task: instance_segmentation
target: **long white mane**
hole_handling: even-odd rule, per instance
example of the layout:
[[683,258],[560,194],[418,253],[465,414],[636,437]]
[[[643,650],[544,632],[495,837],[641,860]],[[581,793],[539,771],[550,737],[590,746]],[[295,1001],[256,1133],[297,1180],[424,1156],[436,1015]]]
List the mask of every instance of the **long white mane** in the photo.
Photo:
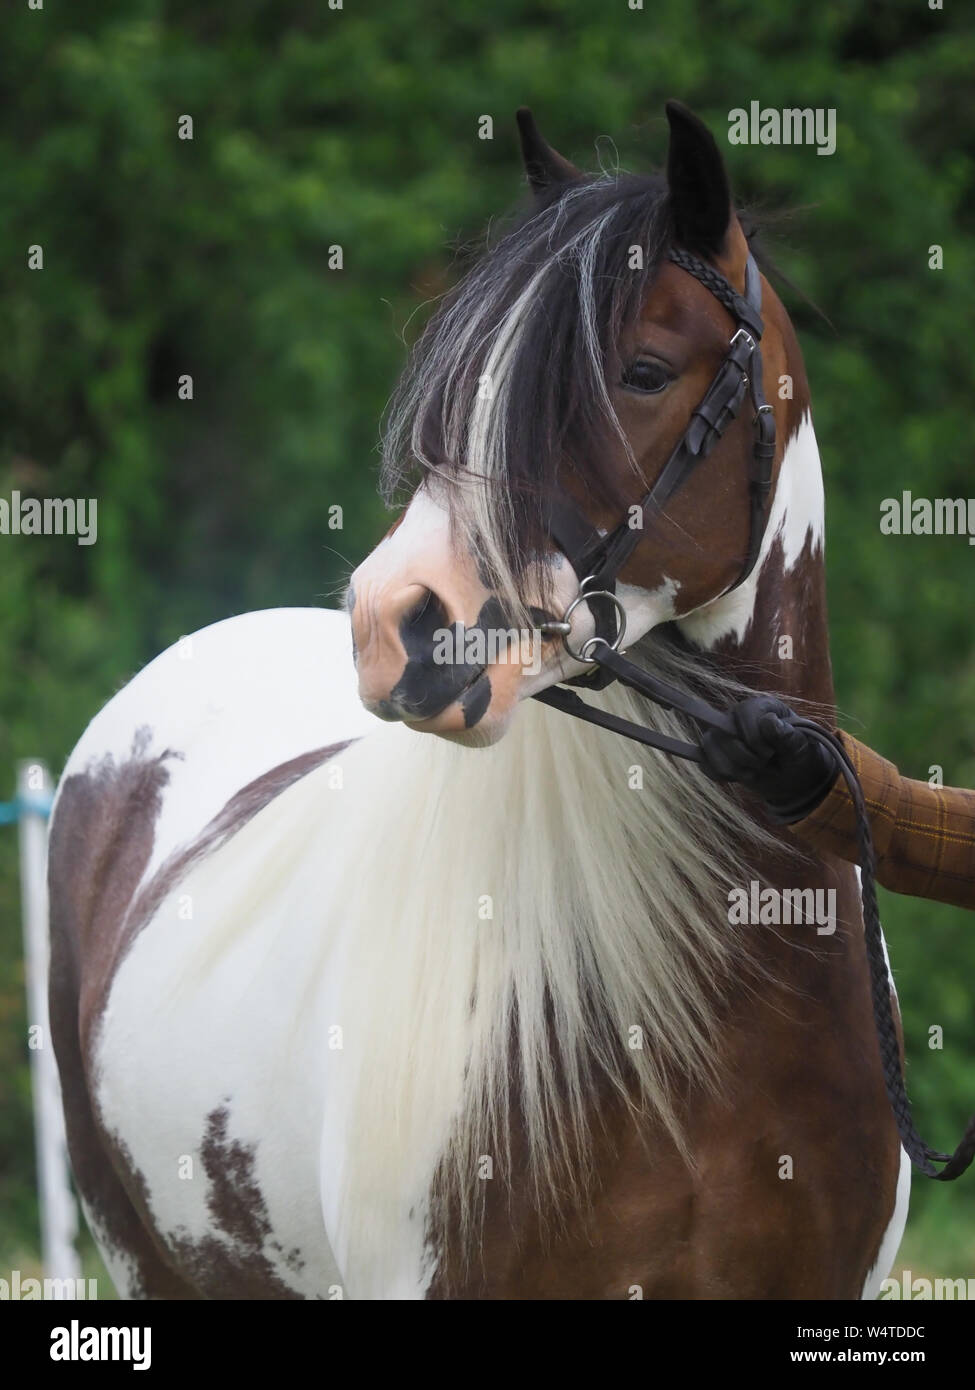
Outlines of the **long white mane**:
[[[472,1248],[486,1181],[508,1181],[514,1161],[528,1162],[539,1200],[552,1210],[584,1194],[595,1084],[608,1085],[683,1142],[674,1081],[718,1085],[717,1022],[723,985],[747,973],[748,941],[727,919],[728,888],[745,882],[762,835],[731,798],[696,769],[527,701],[500,744],[470,750],[395,726],[381,727],[276,799],[175,890],[206,905],[207,932],[183,956],[174,989],[199,989],[256,924],[275,920],[275,970],[299,981],[294,1026],[305,1027],[313,1014],[323,1039],[323,1144],[341,1126],[342,1197],[326,1217],[340,1265],[354,1282],[357,1264],[376,1278],[413,1174],[415,1213],[425,1240],[459,1211],[464,1239]],[[691,734],[684,722],[615,687],[598,697],[604,706],[678,735]],[[511,1149],[513,1128],[525,1132],[521,1157]],[[339,1028],[341,1046],[330,1052],[329,1028]]]

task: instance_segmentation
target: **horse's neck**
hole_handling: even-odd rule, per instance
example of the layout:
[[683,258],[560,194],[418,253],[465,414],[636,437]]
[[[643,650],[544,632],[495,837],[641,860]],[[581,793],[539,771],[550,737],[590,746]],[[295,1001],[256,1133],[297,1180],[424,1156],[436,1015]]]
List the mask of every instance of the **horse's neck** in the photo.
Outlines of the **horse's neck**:
[[753,574],[739,589],[683,620],[679,626],[692,645],[709,650],[727,672],[749,686],[780,694],[784,700],[810,700],[823,707],[823,717],[832,717],[834,694],[829,654],[823,545],[824,511],[821,465],[811,418],[807,411],[786,444],[759,561]]

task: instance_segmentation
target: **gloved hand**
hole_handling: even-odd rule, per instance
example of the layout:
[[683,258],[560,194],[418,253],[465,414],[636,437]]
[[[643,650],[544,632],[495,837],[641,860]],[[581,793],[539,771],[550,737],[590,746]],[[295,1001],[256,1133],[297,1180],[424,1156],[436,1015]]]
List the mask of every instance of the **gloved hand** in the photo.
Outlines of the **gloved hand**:
[[777,822],[788,824],[803,818],[820,804],[832,786],[838,770],[838,763],[831,751],[802,729],[797,729],[788,722],[793,712],[784,702],[774,697],[762,695],[742,700],[729,709],[737,731],[734,735],[711,729],[704,734],[701,745],[704,770],[716,781],[738,781],[764,798]]

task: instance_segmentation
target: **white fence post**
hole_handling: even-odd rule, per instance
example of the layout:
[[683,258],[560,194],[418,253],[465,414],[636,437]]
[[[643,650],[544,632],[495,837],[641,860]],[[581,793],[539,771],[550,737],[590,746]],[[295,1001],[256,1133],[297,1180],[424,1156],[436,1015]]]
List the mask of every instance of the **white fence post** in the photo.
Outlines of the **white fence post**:
[[39,1199],[43,1272],[46,1278],[80,1279],[80,1262],[74,1242],[78,1232],[78,1211],[71,1185],[60,1086],[49,1027],[48,980],[47,818],[52,792],[52,781],[46,766],[37,759],[18,763],[17,789],[20,860],[20,875],[31,1076]]

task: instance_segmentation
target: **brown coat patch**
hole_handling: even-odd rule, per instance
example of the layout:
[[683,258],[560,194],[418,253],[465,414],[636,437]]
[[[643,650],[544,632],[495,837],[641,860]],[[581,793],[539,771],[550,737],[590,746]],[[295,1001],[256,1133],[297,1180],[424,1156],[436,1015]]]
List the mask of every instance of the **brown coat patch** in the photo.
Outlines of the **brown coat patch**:
[[[138,730],[129,757],[119,764],[110,756],[63,781],[51,829],[49,868],[51,958],[50,973],[51,1032],[61,1079],[69,1149],[77,1186],[104,1239],[134,1266],[131,1292],[137,1297],[178,1298],[200,1297],[204,1287],[195,1280],[206,1268],[202,1250],[186,1262],[162,1243],[154,1227],[148,1190],[122,1140],[102,1127],[95,1102],[96,1080],[92,1070],[98,1027],[114,975],[129,946],[178,879],[195,863],[221,845],[287,787],[349,745],[342,743],[310,752],[268,771],[238,792],[192,844],[170,857],[140,893],[139,886],[152,855],[156,826],[169,776],[167,762],[181,755],[169,749],[150,757],[151,729]],[[226,1179],[214,1179],[216,1215],[229,1216],[229,1190],[246,1169],[246,1159],[231,1146],[234,1167]],[[216,1168],[222,1142],[218,1126],[213,1128],[203,1166]],[[213,1265],[210,1277],[228,1290],[234,1288]],[[226,1264],[226,1246],[210,1252]],[[227,1293],[223,1296],[257,1296],[253,1293]],[[239,1201],[247,1202],[246,1183]]]
[[206,1203],[216,1232],[196,1241],[179,1236],[170,1238],[177,1261],[202,1296],[212,1298],[295,1300],[301,1297],[281,1281],[265,1251],[266,1245],[281,1254],[288,1267],[300,1271],[304,1262],[298,1249],[287,1252],[274,1239],[263,1196],[255,1176],[255,1147],[228,1138],[229,1111],[226,1104],[210,1113],[201,1145],[201,1160],[210,1185]]

